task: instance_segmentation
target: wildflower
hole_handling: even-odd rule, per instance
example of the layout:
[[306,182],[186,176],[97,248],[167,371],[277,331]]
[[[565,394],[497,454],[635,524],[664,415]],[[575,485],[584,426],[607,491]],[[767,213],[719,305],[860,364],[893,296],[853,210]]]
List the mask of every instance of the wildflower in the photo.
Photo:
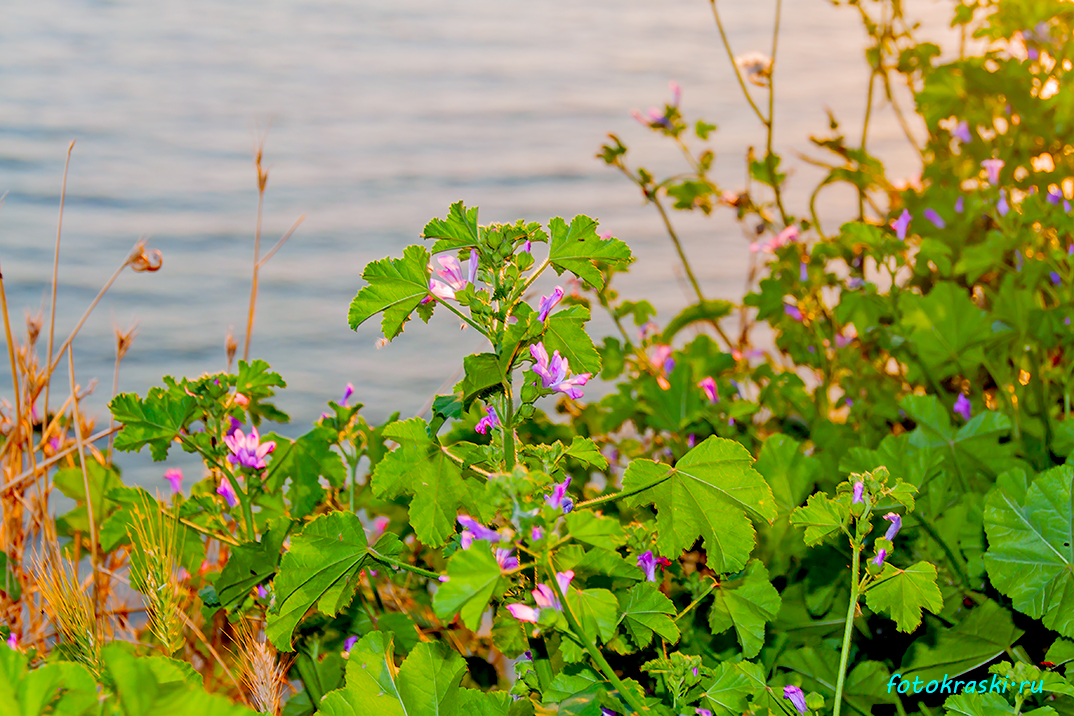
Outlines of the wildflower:
[[248,405],[249,401],[247,397],[240,393],[236,393],[234,397],[234,402],[240,406],[245,407]]
[[803,261],[800,264],[799,278],[801,282],[806,282],[808,279],[808,264]]
[[18,650],[18,637],[14,631],[10,631],[8,639],[6,641],[8,647],[13,650]]
[[655,571],[657,561],[651,550],[648,550],[637,557],[637,564],[643,571],[645,575],[646,581],[652,582],[656,582]]
[[228,478],[226,476],[221,478],[220,483],[216,491],[217,494],[223,496],[227,502],[230,508],[234,508],[238,503],[237,496]]
[[940,229],[944,229],[946,227],[946,223],[943,219],[937,212],[930,208],[926,208],[923,213],[924,217],[928,220],[935,226]]
[[543,530],[539,527],[534,526],[531,531],[531,541],[536,542],[541,540],[544,536]]
[[999,199],[997,203],[997,210],[1000,216],[1006,216],[1009,212],[1010,207],[1006,196],[1006,192],[1001,190]]
[[463,549],[468,549],[475,539],[488,541],[492,543],[496,543],[500,542],[502,537],[498,531],[487,527],[481,524],[468,515],[460,515],[456,518],[464,530],[461,536]]
[[908,210],[904,209],[897,219],[891,223],[892,228],[894,228],[898,239],[901,240],[905,240],[906,235],[912,216]]
[[582,398],[583,393],[580,387],[586,383],[592,374],[584,373],[568,379],[569,369],[568,359],[560,357],[558,350],[554,352],[550,361],[542,342],[530,347],[530,352],[536,363],[534,367],[535,372],[542,378],[543,387],[564,393],[572,399]]
[[495,410],[492,406],[486,406],[487,416],[480,419],[475,427],[476,431],[481,434],[485,434],[488,429],[501,427],[501,423]]
[[963,394],[960,393],[954,404],[953,411],[961,416],[965,421],[969,421],[972,415],[971,408],[971,401]]
[[609,708],[602,706],[601,709],[600,716],[619,716],[617,712],[614,711]]
[[847,287],[852,290],[859,288],[865,284],[864,280],[858,277],[852,277],[847,280]]
[[[505,606],[515,618],[525,622],[536,623],[539,616],[539,610],[549,608],[562,611],[562,606],[557,594],[545,584],[539,584],[532,592],[537,609],[521,604],[509,604]],[[572,570],[555,574],[557,583],[561,592],[565,595],[575,574]]]
[[353,384],[348,382],[345,387],[345,390],[341,399],[340,404],[343,407],[348,407],[348,400],[353,394],[355,390]]
[[1064,199],[1063,203],[1064,211],[1064,212],[1069,213],[1071,210],[1071,205],[1069,201]]
[[543,322],[547,317],[550,312],[561,300],[564,294],[564,289],[560,286],[556,286],[550,295],[542,297],[539,306],[538,321]]
[[954,208],[955,212],[961,214],[964,210],[964,197],[960,196],[955,200]]
[[1059,273],[1055,271],[1051,271],[1049,274],[1050,279],[1055,286],[1059,286],[1061,283],[1061,277]]
[[[454,300],[456,291],[460,290],[475,279],[478,262],[476,250],[472,250],[469,264],[469,281],[462,276],[462,269],[458,259],[453,256],[440,256],[437,260],[443,268],[435,270],[440,279],[430,278],[429,291],[437,298],[448,300]],[[427,296],[421,303],[426,303],[435,299]]]
[[698,384],[713,405],[719,401],[719,396],[715,380],[710,376],[701,380]]
[[790,700],[800,714],[805,714],[808,710],[805,699],[804,693],[800,687],[792,685],[786,685],[783,690],[784,698]]
[[343,649],[345,652],[349,652],[359,640],[359,636],[351,635],[344,640]]
[[1006,163],[1001,159],[992,158],[981,161],[981,166],[986,170],[988,177],[989,184],[995,185],[999,183],[999,173]]
[[532,241],[528,239],[524,243],[522,251],[525,253],[532,253]]
[[656,345],[652,360],[653,365],[669,374],[674,368],[675,362],[670,356],[673,350],[671,346],[667,345]]
[[835,335],[834,339],[837,347],[842,348],[850,344],[857,336],[856,329],[852,324],[848,324],[843,330]]
[[227,459],[232,464],[255,469],[262,469],[266,467],[264,458],[275,449],[276,445],[275,441],[268,441],[261,443],[257,429],[252,427],[249,436],[244,435],[242,429],[236,429],[232,435],[224,438],[225,443],[232,453]]
[[539,611],[531,607],[517,603],[505,605],[511,615],[520,621],[534,623],[538,622]]
[[1050,187],[1046,198],[1047,202],[1053,205],[1058,205],[1063,198],[1061,191],[1054,187]]
[[571,512],[574,507],[573,501],[567,494],[567,489],[571,481],[571,477],[567,476],[563,482],[556,484],[551,495],[545,497],[547,505],[557,509],[562,509],[564,514]]
[[659,332],[659,326],[654,322],[651,321],[647,322],[638,329],[639,339],[644,340],[649,336]]
[[951,131],[952,136],[958,138],[963,143],[967,143],[971,142],[973,138],[968,125],[968,121],[962,120],[958,124],[952,132]]
[[631,114],[635,119],[646,127],[653,128],[662,127],[666,129],[671,129],[671,123],[669,118],[670,110],[677,109],[681,98],[681,89],[676,81],[671,81],[669,85],[673,95],[671,104],[668,106],[668,110],[661,110],[653,106],[644,114],[638,110],[633,110]]
[[855,504],[863,502],[864,485],[863,481],[858,481],[854,483],[853,490],[853,498],[852,503]]
[[692,433],[688,435],[687,442],[688,448],[693,449],[696,445],[697,440],[695,434]]
[[226,437],[230,437],[238,430],[242,427],[242,423],[232,416],[228,416],[229,421],[230,425],[226,433]]
[[900,530],[902,525],[902,518],[897,514],[892,512],[884,515],[882,518],[891,522],[891,523],[883,537],[889,541],[893,541],[895,537]]
[[[696,716],[713,716],[712,711],[710,710],[698,707],[695,711]],[[698,667],[694,667],[693,671],[693,675],[697,676]]]
[[734,60],[736,66],[741,72],[745,73],[747,78],[752,84],[763,87],[767,86],[771,75],[773,63],[772,59],[761,52],[751,51],[741,55]]
[[672,107],[678,107],[681,99],[681,86],[675,81],[673,80],[669,82],[669,87],[672,92]]
[[876,567],[880,567],[883,565],[886,558],[888,554],[886,549],[880,549],[877,554],[875,558],[871,561]]
[[494,552],[497,563],[502,571],[505,572],[519,568],[519,560],[514,554],[514,550],[509,548],[499,548]]
[[181,491],[181,483],[183,478],[182,471],[177,468],[172,468],[164,471],[164,479],[168,481],[171,485],[172,490],[174,494],[179,494]]
[[268,590],[262,585],[257,585],[256,589],[258,598],[263,599],[268,598]]
[[797,226],[791,225],[783,229],[774,237],[767,241],[750,243],[750,251],[754,253],[761,251],[765,253],[773,253],[777,250],[797,240],[800,234],[800,230]]
[[796,321],[801,322],[804,320],[803,315],[798,307],[788,304],[784,304],[784,313],[792,318]]

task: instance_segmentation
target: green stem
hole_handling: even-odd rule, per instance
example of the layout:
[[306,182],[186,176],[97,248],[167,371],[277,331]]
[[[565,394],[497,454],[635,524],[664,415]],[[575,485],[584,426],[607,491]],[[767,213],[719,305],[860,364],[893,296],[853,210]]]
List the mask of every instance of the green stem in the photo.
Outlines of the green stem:
[[859,594],[859,577],[861,548],[855,540],[852,544],[853,551],[850,600],[844,630],[833,716],[839,716],[842,704],[854,620],[858,606]]
[[441,575],[438,573],[423,569],[410,564],[379,553],[374,548],[367,546],[366,550],[369,555],[380,562],[433,579],[438,579]]
[[512,293],[508,300],[508,312],[512,309],[519,299],[521,299],[529,288],[550,264],[550,258],[546,258],[529,276],[521,286]]
[[767,125],[769,123],[759,109],[753,100],[744,81],[734,57],[733,51],[729,42],[716,6],[716,0],[709,0],[723,45],[728,55],[737,80],[742,91],[748,103],[761,122]]
[[509,473],[514,470],[516,459],[514,437],[514,429],[513,386],[509,374],[504,385],[506,391],[505,396],[505,418],[503,424],[503,434],[504,456],[505,471]]
[[492,340],[488,333],[476,323],[456,308],[448,301],[440,300],[438,299],[440,304],[445,306],[462,320],[476,330],[487,339],[491,342]]
[[776,204],[784,226],[789,226],[789,219],[783,204],[780,186],[776,176],[773,154],[774,112],[774,84],[775,66],[777,54],[779,32],[781,21],[782,0],[777,0],[774,25],[771,56],[771,67],[768,79],[768,120],[766,124],[767,133],[766,140],[766,163]]
[[702,594],[701,594],[695,599],[675,617],[674,621],[678,621],[684,617],[688,613],[704,599],[718,586],[718,582],[714,581]]
[[554,567],[549,556],[547,563],[547,567],[550,577],[549,581],[563,606],[563,612],[571,629],[605,677],[617,690],[621,699],[632,709],[637,713],[644,713],[646,709],[644,703],[638,701],[636,694],[626,688],[595,644],[595,639],[588,638],[579,623],[557,580]]
[[637,494],[654,487],[662,483],[671,478],[670,471],[669,474],[649,484],[627,491],[621,491],[576,504],[574,510],[594,507]]
[[[867,136],[871,115],[871,111],[873,102],[874,84],[877,71],[874,66],[871,69],[867,91],[867,99],[862,131],[861,145],[860,149],[863,156],[866,154]],[[858,186],[859,202],[859,221],[864,221],[865,199],[865,191],[864,187]]]

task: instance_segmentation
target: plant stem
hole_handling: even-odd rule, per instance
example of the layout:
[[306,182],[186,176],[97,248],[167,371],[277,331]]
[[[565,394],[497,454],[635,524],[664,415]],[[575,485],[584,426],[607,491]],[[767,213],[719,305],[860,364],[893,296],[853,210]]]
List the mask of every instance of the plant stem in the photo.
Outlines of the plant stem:
[[713,579],[713,583],[701,594],[695,599],[674,618],[674,621],[677,622],[681,619],[711,593],[720,584]]
[[505,414],[503,424],[504,463],[506,472],[512,472],[515,466],[516,459],[514,437],[514,428],[513,387],[510,374],[507,379],[504,385],[506,391],[505,396]]
[[367,551],[370,556],[383,563],[433,579],[438,579],[441,574],[420,568],[405,562],[400,561],[388,556],[381,554],[371,547],[366,546]]
[[781,192],[775,169],[773,150],[774,118],[774,74],[778,45],[778,40],[781,21],[782,0],[777,0],[772,43],[771,59],[772,63],[768,78],[768,119],[766,125],[767,132],[766,141],[766,164],[775,200],[784,226],[789,225],[789,219],[783,204]]
[[761,122],[767,126],[770,122],[764,116],[753,100],[746,86],[738,66],[735,61],[734,54],[721,21],[716,4],[716,0],[710,0],[710,4],[721,38],[724,47],[728,55],[737,80],[742,91],[748,103]]
[[621,699],[638,714],[646,711],[645,705],[637,700],[637,696],[626,688],[595,644],[595,639],[589,639],[582,629],[556,577],[555,570],[549,555],[547,559],[547,567],[550,577],[549,581],[553,587],[563,607],[563,612],[572,631],[603,674],[616,689]]
[[852,561],[851,590],[850,599],[844,630],[837,684],[836,688],[834,710],[833,716],[840,716],[845,681],[854,620],[858,608],[859,592],[860,553],[861,548],[855,539],[852,543],[853,554]]
[[[70,158],[75,142],[71,141],[67,153],[62,184],[53,270],[50,309],[49,335],[47,348],[48,354],[46,365],[51,364],[53,350],[58,279],[58,265],[63,214],[65,201],[66,187]],[[50,392],[50,382],[46,380],[44,393],[43,418],[47,423],[48,417],[48,408]]]
[[621,491],[576,504],[574,509],[590,508],[611,502],[616,500],[634,495],[654,487],[671,478],[671,472],[669,468],[669,473],[663,477],[651,483],[629,491]]

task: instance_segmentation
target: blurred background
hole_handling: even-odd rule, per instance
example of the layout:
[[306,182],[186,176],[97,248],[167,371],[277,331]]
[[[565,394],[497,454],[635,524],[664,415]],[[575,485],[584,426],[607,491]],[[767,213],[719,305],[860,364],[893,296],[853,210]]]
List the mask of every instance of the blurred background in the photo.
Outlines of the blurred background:
[[[742,99],[706,0],[466,0],[369,2],[365,0],[186,0],[182,3],[87,0],[38,0],[0,6],[0,192],[8,192],[0,213],[0,256],[14,327],[21,331],[24,310],[47,311],[64,157],[75,139],[67,188],[57,318],[58,345],[140,235],[164,255],[159,273],[123,273],[74,342],[78,382],[101,381],[87,408],[107,424],[115,349],[114,327],[138,323],[138,335],[123,362],[118,389],[142,393],[166,375],[191,376],[225,369],[224,339],[231,326],[241,349],[248,305],[257,195],[253,153],[257,137],[268,128],[264,160],[269,169],[262,244],[265,251],[303,213],[307,220],[263,270],[251,356],[266,359],[289,383],[278,403],[293,419],[278,432],[300,435],[350,380],[369,419],[416,414],[480,343],[444,311],[428,327],[417,321],[391,345],[377,349],[377,321],[351,332],[345,318],[365,264],[416,242],[425,223],[458,200],[481,207],[481,223],[588,214],[632,247],[638,262],[616,285],[628,298],[652,300],[664,322],[687,302],[675,257],[654,210],[625,179],[593,157],[609,131],[631,146],[630,162],[668,173],[680,170],[675,148],[638,124],[629,112],[669,101],[668,80],[682,84],[682,113],[720,126],[710,143],[717,156],[715,178],[728,190],[743,188],[746,147],[765,143],[763,130]],[[808,135],[827,132],[827,108],[834,112],[848,136],[860,135],[868,73],[862,55],[865,38],[856,11],[821,0],[786,1],[776,68],[776,148],[794,169],[787,208],[802,215],[818,172],[790,155],[791,148],[811,154]],[[675,215],[688,254],[708,296],[737,300],[743,292],[749,245],[728,209],[710,217]],[[773,1],[721,0],[719,6],[735,52],[770,51]],[[888,109],[874,116],[871,149],[886,161],[893,177],[913,173],[917,161]],[[922,36],[952,47],[944,3],[916,0],[907,10],[923,22]],[[163,470],[145,454],[118,458],[134,483],[157,484]],[[856,209],[854,196],[833,189],[820,212],[827,226],[836,226]],[[6,359],[0,372],[0,396],[12,398]],[[598,314],[593,334],[609,331]],[[186,465],[180,452],[168,465]]]

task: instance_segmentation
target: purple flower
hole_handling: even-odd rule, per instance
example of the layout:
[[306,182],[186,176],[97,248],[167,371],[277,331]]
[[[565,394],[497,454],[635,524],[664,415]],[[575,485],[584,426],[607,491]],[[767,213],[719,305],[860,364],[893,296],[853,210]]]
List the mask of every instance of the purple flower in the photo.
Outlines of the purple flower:
[[15,632],[9,628],[9,636],[6,641],[8,647],[13,650],[18,650],[18,638]]
[[645,575],[646,581],[652,582],[656,581],[655,573],[657,561],[651,550],[648,550],[637,557],[637,564],[643,571]]
[[348,400],[353,394],[355,390],[353,384],[348,382],[345,387],[345,390],[341,399],[340,404],[343,407],[348,407]]
[[568,379],[569,369],[568,359],[560,357],[558,350],[554,351],[551,361],[542,342],[530,347],[530,352],[536,363],[534,367],[535,372],[542,378],[543,387],[563,393],[574,400],[583,397],[583,391],[579,388],[587,382],[591,375],[587,372]]
[[359,640],[359,637],[353,635],[346,638],[343,645],[343,651],[349,652]]
[[486,406],[487,416],[480,419],[475,427],[476,431],[481,434],[485,434],[488,429],[501,427],[501,423],[495,410],[492,406]]
[[935,226],[940,229],[944,229],[946,227],[946,223],[938,213],[931,208],[926,208],[923,213],[924,218],[928,220]]
[[[516,619],[536,624],[539,614],[539,610],[548,608],[562,611],[562,605],[555,591],[544,584],[538,584],[532,593],[537,609],[521,604],[510,604],[505,606]],[[565,595],[574,576],[574,572],[571,570],[555,574],[560,591]]]
[[[441,279],[431,278],[429,284],[429,290],[435,297],[446,300],[454,300],[456,291],[460,290],[467,284],[467,280],[463,278],[461,266],[457,258],[453,256],[441,256],[437,258],[442,268],[434,271]],[[471,252],[471,274],[476,271],[476,260],[473,255],[477,252]],[[425,303],[434,299],[427,296],[422,302]]]
[[796,321],[801,322],[803,321],[803,316],[799,308],[795,306],[788,304],[784,304],[784,313],[789,316]]
[[531,530],[531,541],[536,542],[541,540],[544,536],[543,530],[539,527],[534,526]]
[[600,716],[619,716],[618,713],[609,708],[602,706],[601,709]]
[[800,264],[799,278],[801,282],[806,282],[808,279],[808,264],[803,261]]
[[230,425],[225,435],[226,437],[230,437],[238,430],[242,427],[242,423],[232,416],[228,416],[229,421]]
[[[696,716],[713,716],[712,711],[710,710],[698,707],[695,711]],[[693,667],[693,675],[697,676],[698,667]]]
[[804,693],[800,687],[793,685],[786,685],[783,692],[784,698],[790,700],[800,714],[805,714],[808,710]]
[[508,548],[497,548],[494,554],[501,571],[505,572],[519,568],[519,559],[513,554],[515,550]]
[[561,300],[564,294],[564,289],[560,286],[556,286],[550,295],[542,297],[539,306],[538,321],[543,322],[547,317],[549,313]]
[[571,477],[567,476],[563,482],[556,484],[551,495],[545,497],[546,503],[550,506],[556,509],[562,509],[564,514],[571,512],[574,507],[573,501],[567,494],[567,489],[571,481]]
[[997,210],[1000,216],[1006,216],[1010,210],[1005,191],[1001,190],[998,202],[997,203]]
[[890,521],[891,523],[884,536],[888,541],[893,541],[895,537],[901,528],[902,524],[902,518],[897,514],[892,512],[884,515],[883,519]]
[[969,421],[972,415],[971,408],[971,401],[963,394],[960,393],[954,404],[953,411],[954,412],[962,417],[964,421]]
[[967,143],[971,142],[973,138],[968,125],[967,121],[964,120],[959,122],[955,129],[951,132],[952,136],[958,138],[963,143]]
[[181,491],[181,484],[183,477],[181,469],[177,468],[170,468],[164,472],[164,479],[170,482],[173,494],[179,494]]
[[[696,666],[692,668],[692,675],[695,677],[699,676],[698,675],[698,666],[697,668]],[[698,709],[699,712],[703,710],[704,709]],[[708,712],[710,716],[711,716],[711,712]]]
[[960,196],[955,200],[954,208],[956,213],[963,213],[964,209],[964,197]]
[[1059,273],[1055,271],[1051,271],[1049,274],[1050,279],[1055,286],[1059,286],[1061,283],[1061,277]]
[[478,253],[476,249],[471,249],[468,265],[468,282],[471,284],[475,284],[479,265]]
[[263,599],[268,598],[268,590],[262,585],[257,585],[256,589],[258,598]]
[[657,344],[655,348],[652,359],[653,365],[667,373],[669,373],[673,370],[675,362],[670,356],[674,349],[669,345]]
[[858,481],[854,483],[853,490],[853,498],[852,503],[855,504],[863,502],[864,485],[863,481]]
[[1053,187],[1049,189],[1046,199],[1047,203],[1054,205],[1058,205],[1063,198],[1062,193],[1056,188]]
[[638,122],[647,127],[652,128],[662,127],[668,129],[671,127],[670,121],[662,111],[652,106],[645,114],[636,109],[631,112],[632,115]]
[[719,396],[715,380],[710,376],[701,380],[698,385],[703,391],[711,403],[715,404],[719,402]]
[[981,166],[986,170],[989,183],[996,186],[999,182],[999,175],[1000,171],[1006,163],[1001,159],[992,158],[981,161]]
[[1064,212],[1069,213],[1071,210],[1071,205],[1069,201],[1064,199],[1063,203],[1064,211]]
[[887,556],[887,550],[883,549],[880,549],[877,554],[875,558],[871,561],[875,566],[880,567],[882,566]]
[[228,478],[223,476],[216,491],[217,494],[224,497],[230,508],[234,508],[238,503],[237,496]]
[[532,241],[528,239],[524,243],[522,251],[526,253],[532,253]]
[[906,209],[903,210],[899,217],[891,223],[892,228],[895,229],[898,240],[905,240],[906,234],[912,218],[911,213]]
[[463,526],[464,530],[462,534],[463,545],[463,549],[468,549],[474,539],[488,541],[492,543],[497,543],[501,541],[501,536],[498,531],[487,527],[478,522],[468,515],[463,514],[457,517],[459,524]]
[[517,619],[524,622],[535,623],[538,621],[539,613],[538,609],[517,603],[505,605],[509,612]]
[[266,467],[264,457],[275,449],[276,445],[275,441],[268,441],[261,443],[257,429],[252,427],[249,436],[244,435],[241,429],[236,429],[233,434],[224,438],[225,443],[232,453],[227,459],[230,463],[254,469],[262,469]]
[[692,448],[696,446],[697,439],[695,434],[692,433],[688,435],[687,442],[688,448],[692,449]]

